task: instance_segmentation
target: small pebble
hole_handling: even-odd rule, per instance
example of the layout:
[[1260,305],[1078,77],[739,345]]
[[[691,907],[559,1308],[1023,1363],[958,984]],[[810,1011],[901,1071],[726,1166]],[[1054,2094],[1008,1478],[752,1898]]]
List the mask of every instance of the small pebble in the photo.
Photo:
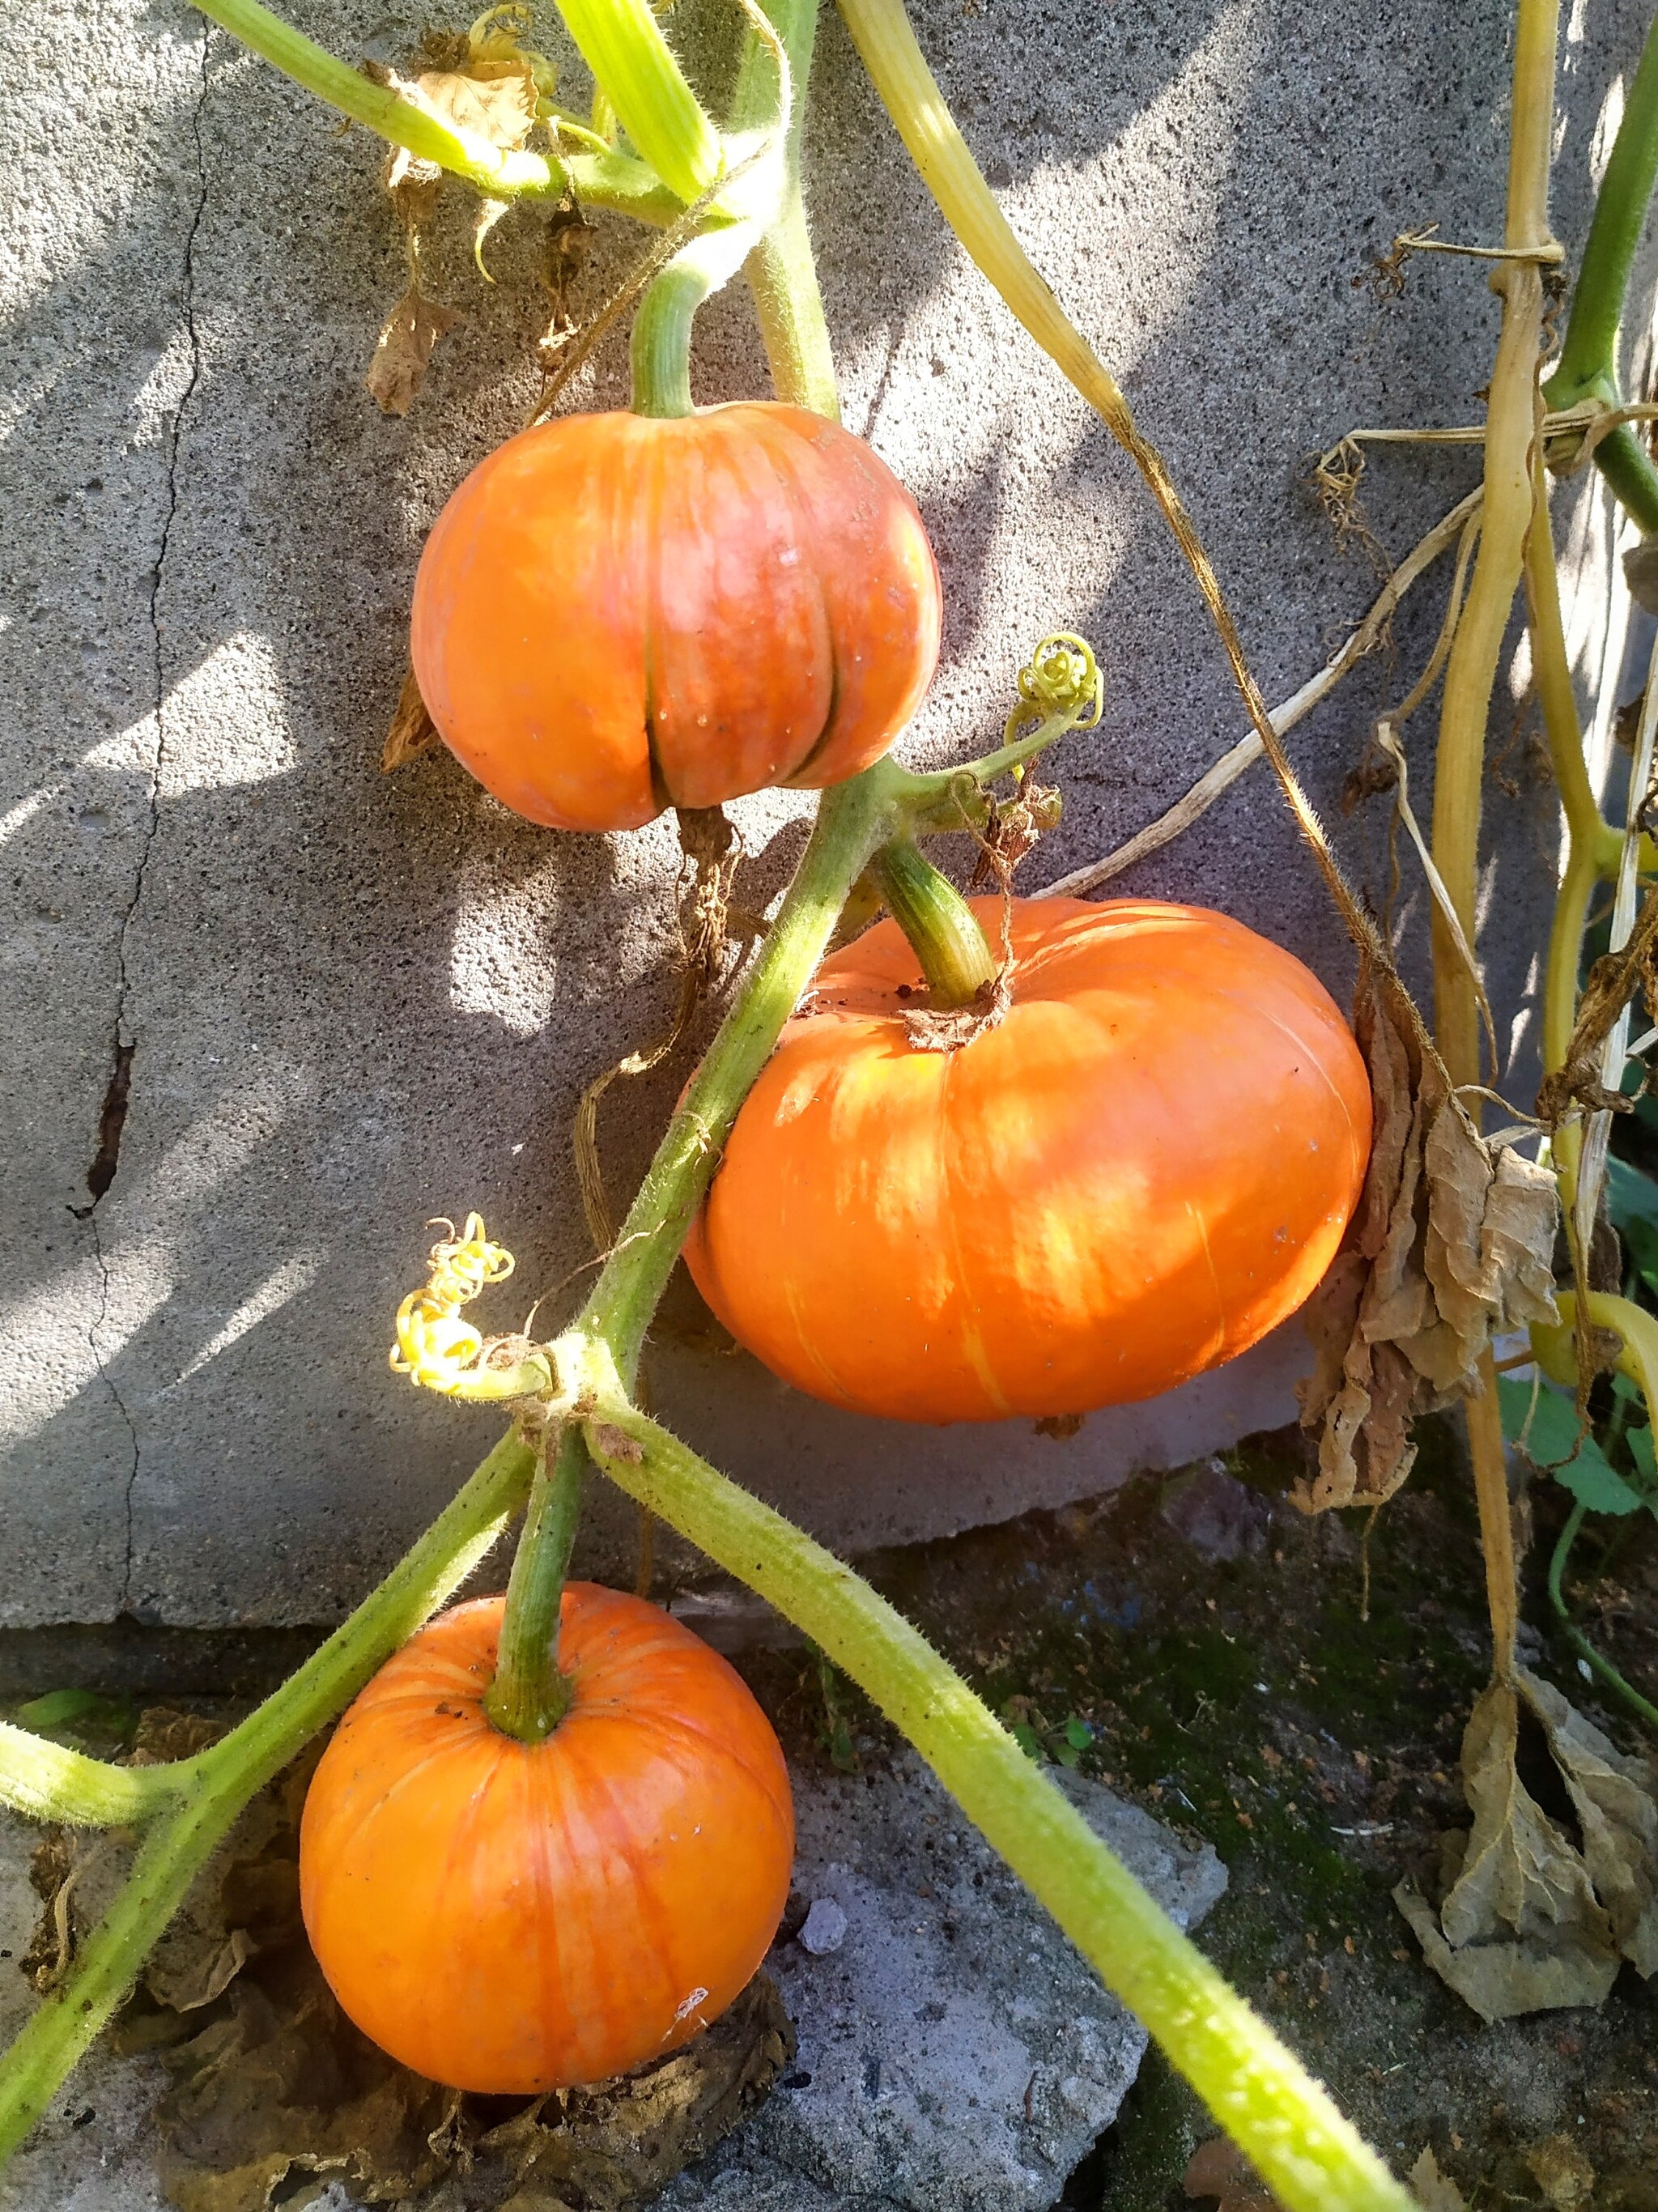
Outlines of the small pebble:
[[797,1938],[802,1948],[813,1956],[824,1956],[839,1950],[845,1940],[848,1924],[845,1911],[831,1899],[818,1899],[812,1902]]

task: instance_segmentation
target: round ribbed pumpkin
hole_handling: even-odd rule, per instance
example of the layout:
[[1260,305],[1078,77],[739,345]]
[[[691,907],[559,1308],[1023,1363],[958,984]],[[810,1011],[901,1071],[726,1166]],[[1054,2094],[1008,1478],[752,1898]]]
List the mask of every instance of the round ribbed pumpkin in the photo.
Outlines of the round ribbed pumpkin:
[[793,1842],[793,1799],[779,1743],[752,1696],[726,1662],[656,1607],[598,1585],[568,1584],[563,1595],[559,1658],[574,1688],[571,1709],[546,1741],[531,1747],[495,1729],[482,1705],[494,1673],[504,1600],[496,1596],[459,1605],[430,1623],[376,1675],[345,1715],[310,1784],[301,1829],[301,1888],[305,1925],[325,1978],[347,2014],[380,2046],[420,2074],[459,2088],[520,2095],[607,2078],[677,2048],[718,2016],[753,1977],[787,1899]]
[[[1290,954],[1218,913],[1151,902],[1015,901],[1011,1006],[1004,1021],[951,1053],[916,1048],[904,1018],[926,1002],[917,958],[893,921],[881,921],[828,963],[744,1104],[685,1255],[704,1297],[742,1345],[795,1387],[841,1407],[928,1423],[1072,1414],[1162,1392],[1239,1353],[1302,1304],[1330,1264],[1361,1188],[1372,1131],[1367,1072],[1342,1015],[1318,981]],[[999,902],[972,902],[993,946],[999,941]]]
[[707,808],[774,783],[823,787],[857,774],[883,755],[920,702],[937,661],[942,606],[937,567],[914,502],[871,447],[811,411],[771,403],[738,403],[674,420],[620,413],[563,417],[516,435],[478,465],[451,496],[427,543],[416,577],[411,629],[412,662],[427,708],[447,745],[497,799],[528,818],[565,830],[609,830],[638,827],[666,807]]

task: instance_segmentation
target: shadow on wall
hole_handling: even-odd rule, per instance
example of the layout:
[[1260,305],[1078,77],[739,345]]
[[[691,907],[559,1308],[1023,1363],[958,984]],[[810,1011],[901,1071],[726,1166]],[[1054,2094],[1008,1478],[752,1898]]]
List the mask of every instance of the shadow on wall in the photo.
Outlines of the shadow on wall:
[[[2,453],[32,528],[10,708],[34,739],[30,775],[0,798],[0,846],[19,896],[11,977],[42,1055],[14,1069],[22,1234],[3,1325],[33,1357],[0,1500],[9,1555],[32,1564],[0,1596],[0,1619],[318,1620],[343,1610],[427,1517],[497,1424],[417,1401],[380,1365],[396,1298],[420,1275],[427,1212],[477,1206],[520,1255],[522,1303],[557,1284],[573,1303],[589,1256],[567,1151],[575,1099],[594,1073],[667,1025],[676,848],[665,824],[617,840],[569,838],[515,823],[440,754],[383,781],[375,757],[403,665],[408,592],[421,538],[454,483],[527,411],[537,225],[516,210],[491,239],[492,289],[473,273],[458,193],[437,246],[442,291],[467,312],[406,423],[379,418],[360,382],[378,323],[401,285],[401,250],[364,134],[336,135],[307,98],[169,5],[110,33],[111,72],[172,57],[111,218],[66,228],[5,327],[19,403]],[[1131,393],[1191,500],[1272,696],[1300,684],[1376,587],[1368,567],[1339,560],[1297,480],[1303,459],[1358,421],[1464,419],[1488,368],[1495,312],[1467,264],[1415,264],[1405,302],[1379,307],[1351,278],[1400,227],[1436,218],[1452,237],[1490,234],[1502,194],[1507,6],[1482,0],[1453,23],[1426,0],[1389,15],[1267,0],[1118,9],[916,7],[922,41],[1017,229]],[[847,410],[916,490],[938,548],[949,604],[944,667],[908,749],[932,762],[992,733],[1019,662],[1048,629],[1081,629],[1100,645],[1112,688],[1106,727],[1063,761],[1068,818],[1034,868],[1050,876],[1110,848],[1175,799],[1242,729],[1234,691],[1186,576],[1121,454],[961,263],[830,14],[823,21],[808,173]],[[839,1541],[944,1525],[1094,1487],[1133,1452],[1194,1449],[1285,1403],[1283,1344],[1188,1415],[1102,1421],[1039,1454],[999,1431],[861,1442],[762,1377],[679,1349],[665,1355],[686,1431]],[[1181,844],[1112,888],[1219,903],[1308,957],[1341,995],[1349,963],[1276,793],[1259,769]],[[1530,772],[1488,793],[1497,1003],[1514,1019],[1553,866],[1553,799]],[[1437,617],[1424,604],[1400,617],[1394,662],[1363,672],[1295,742],[1327,814],[1374,714],[1424,659]],[[1376,463],[1366,491],[1384,542],[1407,544],[1473,480],[1473,461],[1442,453]],[[746,299],[735,289],[708,311],[695,382],[704,399],[765,388]],[[606,1164],[619,1195],[641,1165],[683,1067],[606,1103]],[[739,809],[756,863],[747,903],[774,890],[799,848],[800,800],[777,794]],[[1640,10],[1585,6],[1564,88],[1633,60]],[[1558,225],[1573,250],[1587,223],[1594,96],[1568,113]],[[118,1174],[88,1211],[118,1039],[132,1048]],[[1385,892],[1385,823],[1378,808],[1339,828],[1356,873]],[[578,307],[608,295],[639,235],[604,223]],[[687,0],[674,31],[717,50],[735,11]],[[580,404],[625,404],[621,346],[610,345]],[[344,53],[355,38],[343,5],[297,10],[304,27]],[[1430,805],[1430,715],[1411,734],[1418,803]],[[419,25],[406,13],[376,23],[376,51],[404,52]]]

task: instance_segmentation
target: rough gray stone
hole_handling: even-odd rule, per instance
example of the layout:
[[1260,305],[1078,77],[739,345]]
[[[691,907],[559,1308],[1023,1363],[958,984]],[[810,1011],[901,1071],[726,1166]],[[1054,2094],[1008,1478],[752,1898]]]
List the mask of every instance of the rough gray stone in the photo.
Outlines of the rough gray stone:
[[[664,2206],[752,2212],[817,2202],[858,2212],[1043,2212],[1115,2113],[1145,2049],[1145,2032],[1108,1996],[1073,1948],[912,1756],[890,1774],[815,1779],[799,1793],[796,1886],[819,1912],[831,1902],[846,1916],[843,1940],[820,1956],[799,1940],[778,1947],[770,1962],[800,2039],[795,2067],[748,2126],[665,2195]],[[1185,1927],[1198,1921],[1225,1889],[1225,1871],[1210,1848],[1191,1849],[1100,1786],[1056,1769],[1057,1779],[1093,1826]]]
[[1214,1459],[1175,1477],[1164,1486],[1159,1506],[1160,1517],[1204,1559],[1212,1563],[1231,1560],[1263,1549],[1272,1513],[1267,1499],[1229,1474],[1220,1461]]
[[[754,2121],[659,2199],[665,2208],[720,2207],[723,2212],[790,2212],[821,2203],[841,2212],[1033,2212],[1054,2203],[1068,2172],[1111,2120],[1138,2068],[1147,2039],[913,1756],[889,1772],[797,1778],[797,1887],[817,1905],[845,1914],[841,1943],[816,1957],[796,1940],[779,1944],[768,1961],[800,2036],[796,2065]],[[146,2124],[167,2078],[155,2062],[118,2060],[96,2047],[0,2178],[0,2212],[147,2212],[160,2203]],[[1099,1786],[1057,1770],[1055,1777],[1087,1819],[1184,1926],[1194,1924],[1225,1889],[1225,1871],[1207,1845],[1193,1850]],[[38,1831],[0,1813],[0,2036],[8,2040],[28,2014],[31,1996],[16,1967],[39,1911],[27,1872]],[[442,2184],[409,2212],[445,2212],[455,2192]],[[327,2200],[344,2210],[354,2200],[341,2190]]]
[[[436,283],[468,316],[406,422],[376,416],[361,375],[400,278],[401,246],[376,184],[379,154],[175,0],[47,2],[0,22],[10,154],[0,186],[0,512],[4,514],[0,1018],[4,1474],[0,1490],[0,1621],[300,1622],[337,1616],[392,1559],[495,1434],[495,1421],[419,1399],[384,1369],[392,1310],[419,1273],[428,1216],[477,1206],[519,1253],[525,1304],[588,1259],[567,1145],[574,1102],[594,1073],[667,1024],[673,848],[665,827],[602,842],[550,835],[510,820],[440,755],[386,781],[374,764],[402,666],[405,607],[421,536],[466,467],[523,418],[536,299],[534,218],[512,214],[492,241],[493,291],[471,270],[458,202],[437,248]],[[1507,2],[1151,0],[1128,15],[1083,0],[914,0],[920,34],[1013,223],[1127,387],[1188,494],[1270,696],[1297,686],[1374,586],[1366,561],[1337,554],[1298,482],[1303,460],[1357,422],[1467,420],[1490,369],[1496,312],[1476,264],[1420,258],[1403,301],[1381,304],[1351,280],[1399,228],[1436,219],[1448,238],[1498,233],[1510,13]],[[1104,730],[1067,750],[1066,823],[1030,866],[1031,886],[1112,846],[1169,803],[1241,731],[1236,698],[1189,584],[1127,464],[966,264],[917,181],[829,11],[808,128],[808,185],[847,415],[916,490],[938,549],[949,602],[944,668],[906,750],[930,763],[992,737],[1019,662],[1047,629],[1079,628],[1101,647],[1112,692]],[[714,1349],[683,1290],[658,1333],[658,1401],[689,1435],[838,1546],[903,1539],[1095,1492],[1136,1464],[1171,1465],[1289,1415],[1296,1334],[1158,1405],[1096,1418],[1066,1444],[1015,1428],[909,1433],[824,1413]],[[1117,887],[1218,902],[1297,950],[1345,994],[1348,957],[1273,788],[1257,770],[1181,842]],[[1485,797],[1493,992],[1525,1104],[1538,925],[1553,882],[1556,810],[1519,745]],[[1637,0],[1606,0],[1565,26],[1555,223],[1571,256],[1582,244],[1608,102],[1646,27]],[[1437,614],[1424,600],[1400,621],[1396,643],[1293,740],[1327,813],[1375,712],[1424,659]],[[1573,646],[1588,676],[1619,627],[1604,499],[1583,480],[1564,489]],[[1370,506],[1385,543],[1406,545],[1472,478],[1469,454],[1439,450],[1375,461]],[[696,387],[708,400],[764,389],[750,309],[736,289],[707,314]],[[406,52],[428,10],[302,0],[296,20],[343,54]],[[610,1094],[603,1141],[616,1189],[637,1174],[683,1068]],[[800,802],[767,797],[739,808],[760,899],[800,848]],[[1386,890],[1382,809],[1337,825],[1354,874]],[[674,34],[717,51],[737,20],[725,0],[683,0]],[[600,1501],[587,1541],[593,1567],[624,1562],[632,1516]],[[580,305],[606,297],[637,241],[607,224]],[[100,1198],[87,1187],[129,1051],[118,1170]],[[611,345],[579,397],[616,404],[623,357]],[[1429,805],[1430,717],[1411,728],[1415,793]],[[1628,324],[1644,328],[1651,269],[1643,264]],[[1424,908],[1411,897],[1406,945],[1419,964]]]

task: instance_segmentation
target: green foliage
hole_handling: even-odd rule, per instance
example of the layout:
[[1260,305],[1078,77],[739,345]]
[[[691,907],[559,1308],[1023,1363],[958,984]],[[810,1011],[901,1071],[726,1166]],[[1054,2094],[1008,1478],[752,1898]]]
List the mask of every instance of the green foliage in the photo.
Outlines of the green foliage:
[[[1551,1385],[1500,1377],[1497,1385],[1505,1437],[1520,1445],[1540,1471],[1549,1474],[1591,1510],[1621,1516],[1636,1511],[1649,1502],[1634,1485],[1618,1472],[1590,1430],[1581,1430],[1573,1399]],[[1631,1449],[1635,1434],[1643,1436],[1649,1461],[1652,1449],[1650,1429],[1629,1432]]]
[[[1658,1182],[1614,1154],[1608,1158],[1606,1192],[1607,1214],[1621,1237],[1649,1302],[1658,1303]],[[1652,1107],[1653,1102],[1643,1099],[1638,1109]]]
[[47,1692],[16,1708],[12,1716],[17,1724],[36,1734],[52,1735],[63,1732],[85,1733],[88,1729],[122,1735],[130,1731],[135,1715],[126,1700],[112,1698],[88,1689],[64,1688]]

